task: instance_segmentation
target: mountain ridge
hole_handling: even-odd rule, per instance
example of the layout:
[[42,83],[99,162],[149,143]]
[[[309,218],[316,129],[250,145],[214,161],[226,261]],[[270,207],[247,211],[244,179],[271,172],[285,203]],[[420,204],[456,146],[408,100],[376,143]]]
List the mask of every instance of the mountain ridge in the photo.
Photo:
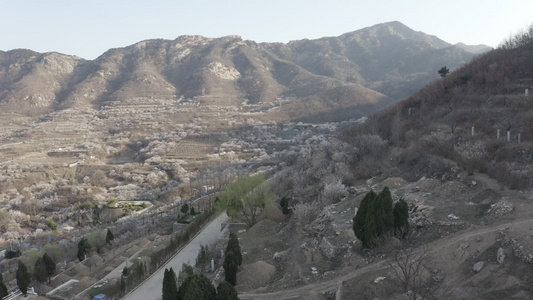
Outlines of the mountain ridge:
[[[257,43],[234,35],[218,38],[209,38],[196,35],[183,35],[173,40],[157,39],[144,40],[122,48],[110,49],[92,61],[55,52],[39,53],[29,50],[12,50],[0,53],[0,104],[6,111],[50,111],[79,105],[96,107],[110,101],[128,101],[133,98],[175,99],[207,96],[226,99],[215,104],[238,105],[244,98],[253,103],[269,103],[280,97],[291,96],[299,99],[316,98],[320,93],[345,85],[359,85],[394,101],[405,97],[437,76],[435,71],[439,66],[446,65],[453,69],[470,60],[474,55],[432,36],[412,30],[398,21],[377,25],[335,37],[326,37],[315,40],[300,40],[287,43]],[[374,97],[365,101],[370,104],[380,100]],[[417,67],[412,67],[412,62],[419,62]]]

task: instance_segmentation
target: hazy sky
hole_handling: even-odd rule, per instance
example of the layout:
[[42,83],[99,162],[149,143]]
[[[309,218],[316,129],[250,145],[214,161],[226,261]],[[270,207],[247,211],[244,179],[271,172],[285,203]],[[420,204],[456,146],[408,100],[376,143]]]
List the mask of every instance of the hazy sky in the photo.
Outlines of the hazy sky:
[[157,38],[174,39],[181,35],[200,35],[208,37],[220,37],[228,35],[240,35],[243,39],[261,42],[286,42],[305,38],[314,39],[326,36],[336,36],[377,24],[397,20],[415,30],[436,36],[450,43],[483,44],[495,47],[504,39],[533,23],[533,0],[521,0],[494,1],[486,0],[437,0],[375,0],[365,1],[331,0],[326,1],[304,0],[168,0],[90,0],[0,0],[0,50],[5,51],[18,48],[26,48],[41,52],[55,51],[90,59],[94,59],[110,48],[124,47],[143,40]]

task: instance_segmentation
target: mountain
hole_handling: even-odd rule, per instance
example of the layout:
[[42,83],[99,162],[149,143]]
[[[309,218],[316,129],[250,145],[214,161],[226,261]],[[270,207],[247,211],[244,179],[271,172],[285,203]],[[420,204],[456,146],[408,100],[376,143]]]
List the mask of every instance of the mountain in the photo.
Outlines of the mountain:
[[488,46],[484,45],[467,45],[463,43],[458,43],[454,45],[465,50],[466,51],[476,54],[481,54],[490,51],[492,48]]
[[437,178],[445,178],[450,175],[448,171],[456,165],[471,173],[476,172],[486,173],[502,185],[514,189],[532,188],[533,168],[531,141],[533,134],[533,122],[531,94],[533,87],[533,36],[525,34],[510,41],[507,45],[478,56],[470,62],[456,69],[447,76],[435,81],[414,93],[409,97],[371,116],[367,124],[346,131],[345,138],[356,144],[359,133],[376,134],[396,147],[401,155],[390,159],[399,162],[395,167],[407,180],[414,180],[423,176]]
[[[357,107],[363,105],[380,108],[409,95],[438,76],[436,70],[445,65],[451,70],[471,60],[474,54],[429,35],[414,31],[397,21],[373,26],[339,36],[310,40],[293,41],[286,44],[245,41],[238,36],[207,38],[199,36],[181,36],[174,40],[146,40],[124,48],[111,49],[92,61],[56,53],[38,53],[28,50],[14,50],[0,53],[0,107],[4,110],[22,113],[41,114],[60,109],[79,107],[95,107],[140,101],[151,102],[162,100],[174,101],[201,97],[205,103],[224,106],[238,106],[243,102],[259,104],[273,103],[279,97],[295,99],[287,109],[290,118],[302,118],[315,115],[329,115],[326,119],[333,117],[335,111],[357,111]],[[302,107],[307,107],[308,111],[302,112]]]

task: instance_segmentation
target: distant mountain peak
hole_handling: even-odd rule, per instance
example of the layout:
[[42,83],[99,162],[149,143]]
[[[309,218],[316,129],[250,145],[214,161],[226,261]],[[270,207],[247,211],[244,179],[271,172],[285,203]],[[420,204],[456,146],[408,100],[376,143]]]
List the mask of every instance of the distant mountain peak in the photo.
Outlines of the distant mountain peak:
[[492,47],[483,44],[475,45],[467,45],[464,43],[460,43],[462,42],[455,44],[454,46],[458,47],[468,52],[476,54],[481,54],[489,51],[493,49]]
[[[212,38],[195,35],[182,35],[173,40],[157,39],[145,40],[125,47],[110,49],[94,60],[88,61],[56,53],[42,54],[26,50],[0,53],[0,77],[0,106],[10,104],[9,109],[18,111],[22,108],[42,107],[50,109],[74,107],[80,105],[97,107],[109,103],[132,103],[141,99],[148,101],[201,97],[208,104],[238,106],[245,98],[251,103],[271,103],[286,96],[304,101],[336,101],[343,104],[339,111],[348,108],[358,109],[354,103],[375,103],[381,101],[395,101],[406,97],[438,76],[436,70],[444,65],[453,68],[468,62],[473,56],[460,48],[456,48],[434,36],[412,30],[397,20],[351,32],[338,37],[326,37],[321,39],[292,41],[288,43],[258,43],[247,41],[236,35]],[[441,51],[450,47],[455,53]]]

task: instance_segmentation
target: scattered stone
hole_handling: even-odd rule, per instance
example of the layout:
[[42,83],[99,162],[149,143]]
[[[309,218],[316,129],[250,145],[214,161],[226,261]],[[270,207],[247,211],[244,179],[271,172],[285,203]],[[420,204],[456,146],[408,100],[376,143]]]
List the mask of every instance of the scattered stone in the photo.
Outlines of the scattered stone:
[[504,262],[505,255],[503,250],[504,249],[500,247],[497,252],[497,261],[500,265],[501,264]]
[[481,270],[484,266],[485,262],[484,261],[480,261],[476,263],[475,263],[473,267],[473,271],[476,273],[480,272]]
[[469,243],[462,243],[454,252],[454,256],[458,259],[462,258],[466,254],[468,257],[468,253],[467,249],[471,246],[470,245]]
[[512,204],[504,200],[501,200],[496,203],[492,204],[490,209],[487,211],[487,215],[488,214],[495,217],[500,217],[513,211],[514,208]]
[[379,284],[383,283],[381,282],[387,277],[377,277],[374,281],[374,283]]
[[453,214],[449,214],[447,217],[450,219],[456,220],[461,219],[459,217]]

